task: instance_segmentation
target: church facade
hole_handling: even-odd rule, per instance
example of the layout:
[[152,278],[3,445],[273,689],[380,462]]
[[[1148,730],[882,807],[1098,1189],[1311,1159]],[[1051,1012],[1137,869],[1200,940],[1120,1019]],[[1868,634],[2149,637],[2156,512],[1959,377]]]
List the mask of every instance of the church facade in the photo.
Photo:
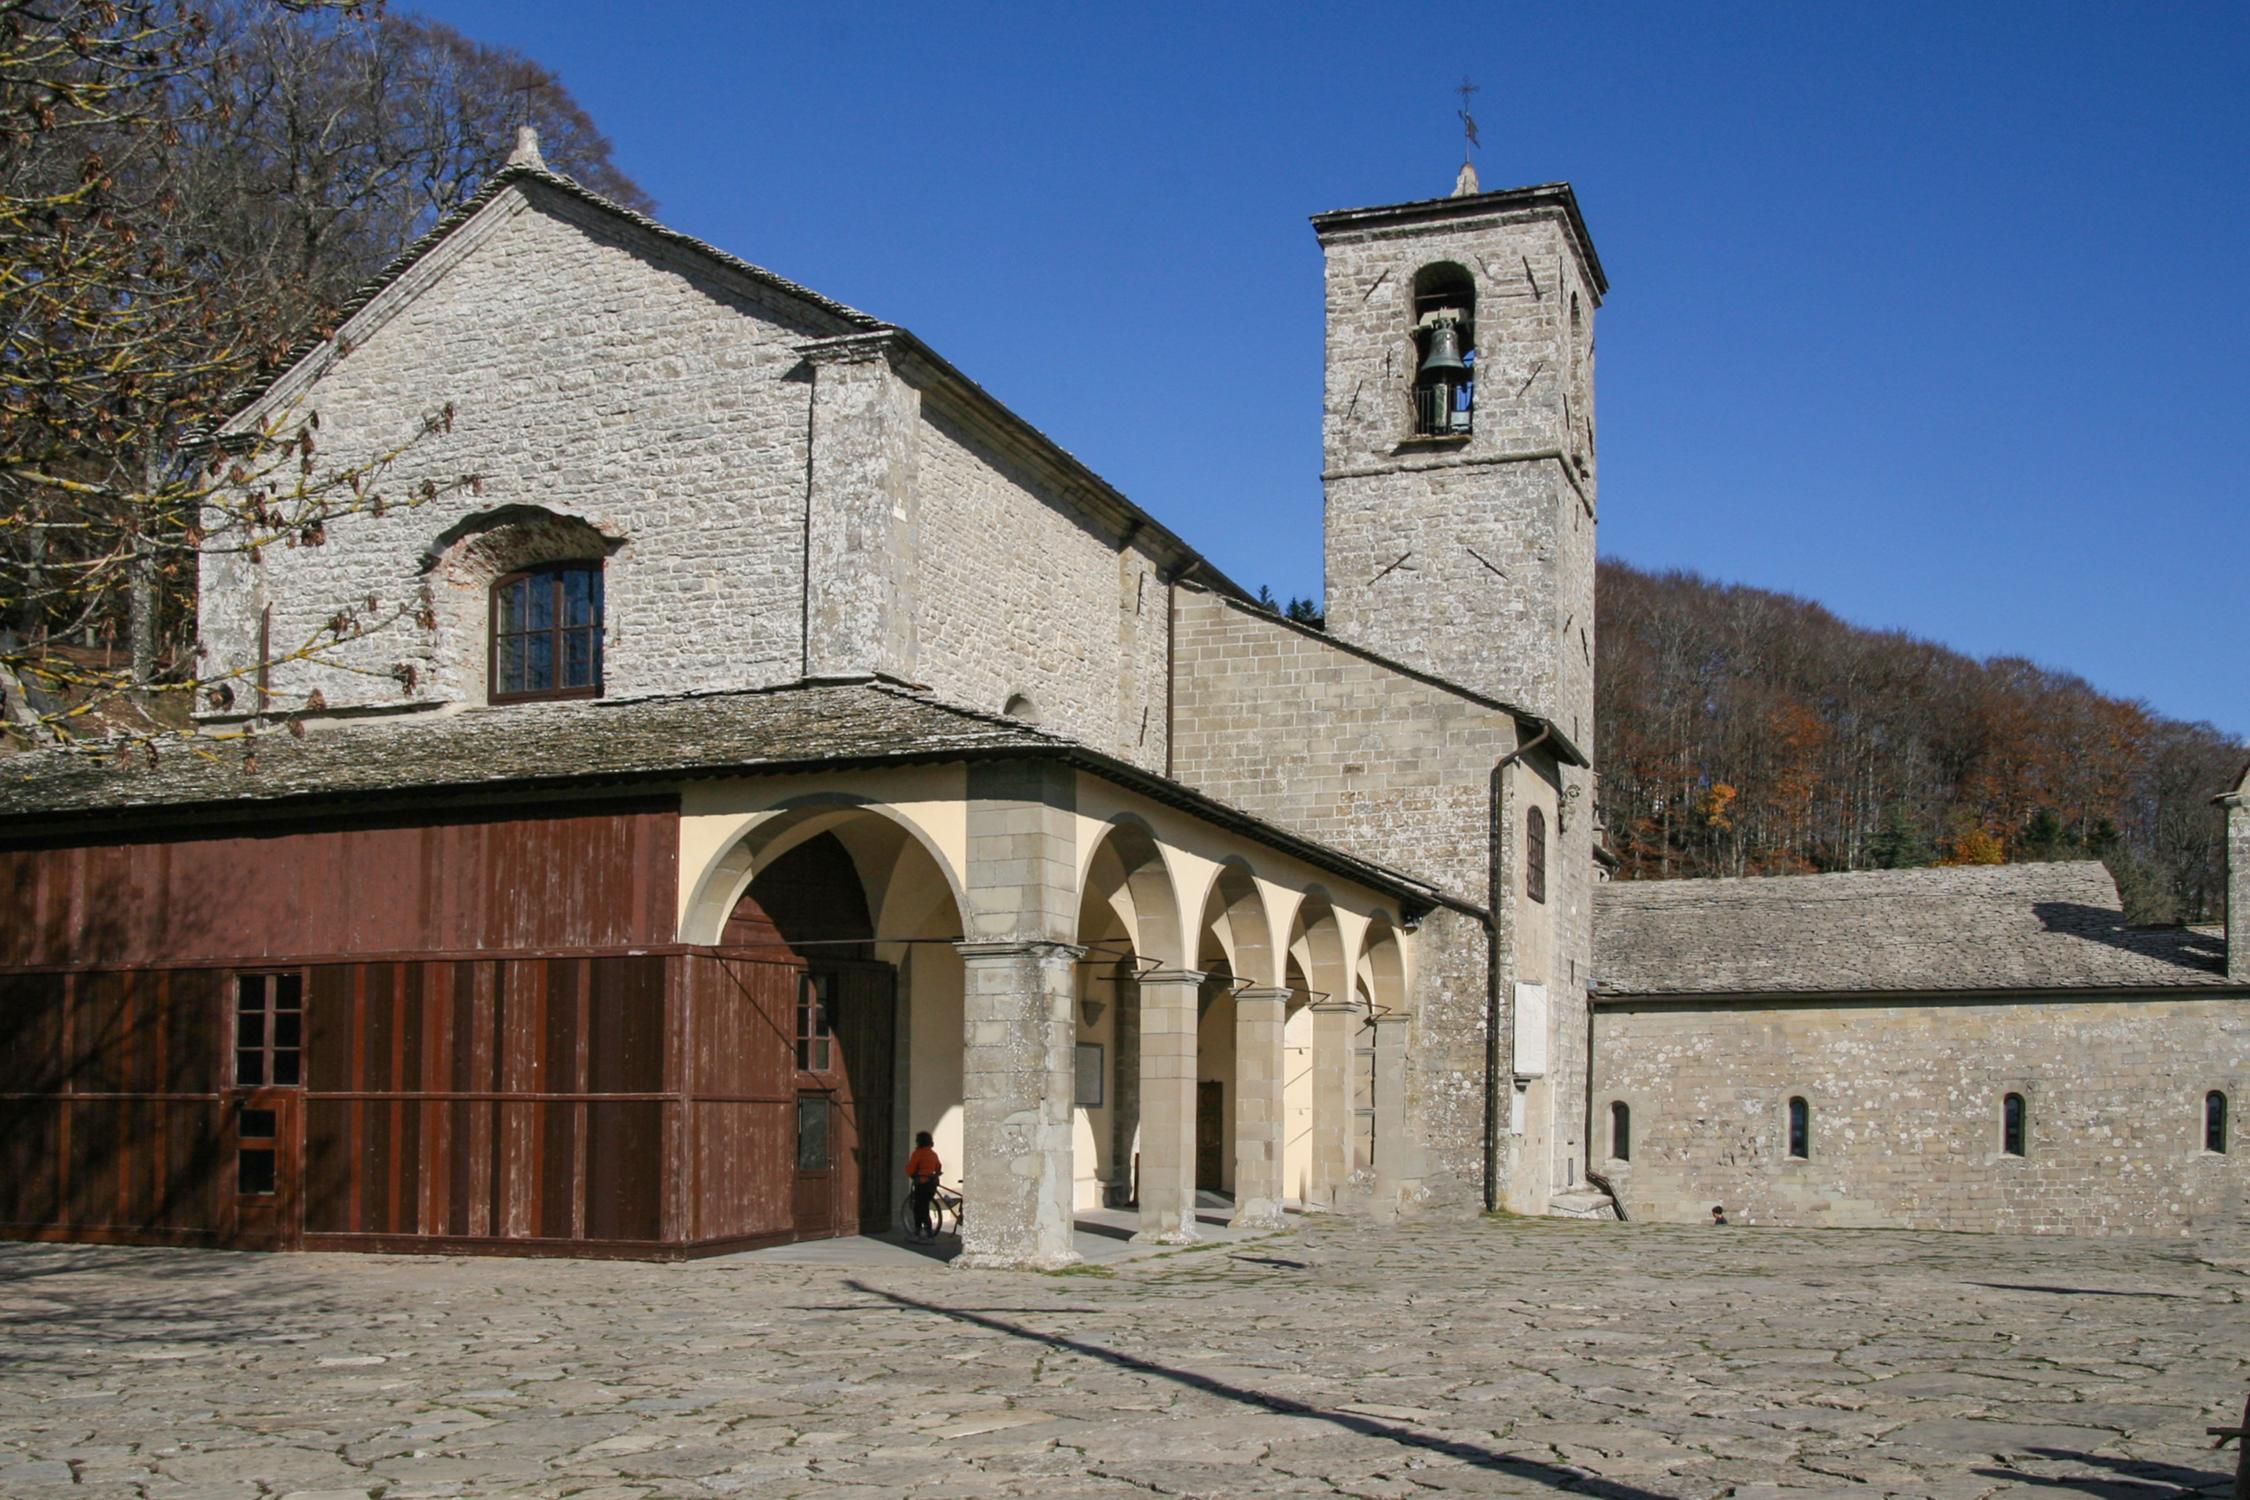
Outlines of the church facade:
[[1213,1200],[1246,1226],[1306,1211],[1603,1214],[1700,1195],[1690,1152],[1679,1189],[1658,1194],[1647,1150],[1621,1175],[1599,1110],[1645,1086],[1604,1066],[1641,1045],[1601,985],[1593,743],[1594,319],[1608,284],[1568,186],[1478,192],[1316,217],[1326,265],[1326,631],[1287,622],[907,332],[606,202],[544,169],[533,145],[403,259],[235,420],[235,431],[319,419],[322,464],[391,456],[392,482],[474,475],[414,503],[338,516],[302,546],[208,552],[199,595],[206,671],[237,686],[205,706],[206,745],[147,765],[58,752],[14,758],[0,779],[0,1234],[123,1242],[674,1257],[889,1227],[911,1133],[928,1128],[966,1197],[964,1264],[1065,1265],[1076,1212],[1130,1205],[1147,1239],[1186,1242]]

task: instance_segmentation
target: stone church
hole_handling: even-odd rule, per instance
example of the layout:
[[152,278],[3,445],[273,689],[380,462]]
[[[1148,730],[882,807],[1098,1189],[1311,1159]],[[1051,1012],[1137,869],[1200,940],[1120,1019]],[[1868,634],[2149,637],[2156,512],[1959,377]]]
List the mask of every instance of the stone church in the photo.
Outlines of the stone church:
[[[206,744],[146,765],[57,752],[14,758],[0,775],[0,1235],[145,1243],[677,1257],[890,1227],[911,1135],[927,1128],[965,1196],[964,1265],[1067,1264],[1075,1213],[1126,1206],[1148,1240],[1187,1242],[1212,1204],[1251,1227],[1293,1211],[1698,1216],[1723,1197],[1753,1220],[2180,1231],[2237,1212],[2246,1178],[2225,1111],[2250,1080],[2250,957],[2208,936],[2128,933],[2106,882],[1901,890],[1858,876],[1635,889],[1603,884],[1593,744],[1596,314],[1609,287],[1569,186],[1479,191],[1315,217],[1326,266],[1326,629],[1286,621],[908,332],[607,202],[546,169],[528,139],[505,169],[366,290],[344,323],[255,396],[230,431],[319,419],[323,463],[395,453],[398,476],[475,474],[476,486],[332,520],[320,545],[207,553],[199,597],[206,672],[241,684],[205,712]],[[2074,1217],[2056,1208],[2129,1157],[2135,1205]],[[2250,813],[2235,794],[2237,909],[2250,909]],[[379,623],[306,651],[345,606]],[[2006,1101],[1977,1099],[1998,1046]]]

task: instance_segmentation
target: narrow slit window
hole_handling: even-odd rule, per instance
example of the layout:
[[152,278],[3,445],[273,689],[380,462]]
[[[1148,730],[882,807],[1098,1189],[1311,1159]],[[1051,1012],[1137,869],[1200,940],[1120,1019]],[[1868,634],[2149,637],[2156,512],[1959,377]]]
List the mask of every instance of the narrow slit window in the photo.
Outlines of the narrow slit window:
[[2228,1149],[2228,1097],[2224,1092],[2215,1090],[2206,1094],[2204,1104],[2204,1150],[2223,1155]]
[[2019,1093],[2010,1092],[2004,1095],[2002,1111],[2002,1150],[2005,1155],[2021,1158],[2027,1155],[2026,1107],[2024,1097]]
[[1613,1160],[1630,1161],[1631,1152],[1630,1108],[1624,1101],[1613,1101],[1610,1107],[1610,1155]]
[[1530,902],[1544,903],[1546,899],[1547,849],[1546,821],[1542,809],[1535,806],[1527,811],[1525,845],[1526,854],[1525,893]]
[[1792,1159],[1809,1160],[1809,1103],[1804,1097],[1791,1097],[1788,1103],[1788,1154]]

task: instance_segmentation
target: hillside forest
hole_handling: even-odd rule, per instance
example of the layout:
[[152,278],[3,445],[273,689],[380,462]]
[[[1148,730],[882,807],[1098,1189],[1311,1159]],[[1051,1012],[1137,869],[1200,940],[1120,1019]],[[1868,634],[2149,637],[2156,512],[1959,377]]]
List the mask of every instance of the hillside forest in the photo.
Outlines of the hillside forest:
[[2218,920],[2225,900],[2221,815],[2211,799],[2242,773],[2250,748],[2207,723],[2182,723],[2022,658],[1977,659],[1901,632],[1857,628],[1802,597],[1603,561],[1598,580],[1597,710],[1601,813],[1622,879],[1732,876],[2099,857],[2116,877],[2130,920],[2151,923]]

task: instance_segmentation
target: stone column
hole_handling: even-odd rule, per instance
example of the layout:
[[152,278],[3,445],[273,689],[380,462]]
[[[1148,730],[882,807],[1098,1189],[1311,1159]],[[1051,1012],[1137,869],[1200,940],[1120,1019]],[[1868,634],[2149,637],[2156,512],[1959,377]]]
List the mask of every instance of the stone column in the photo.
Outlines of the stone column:
[[1235,1215],[1230,1222],[1235,1228],[1278,1228],[1283,1221],[1284,1173],[1284,1026],[1289,989],[1252,987],[1235,994],[1236,1024]]
[[1140,1122],[1140,1047],[1141,1007],[1136,964],[1129,958],[1116,965],[1113,1018],[1112,1099],[1112,1169],[1107,1194],[1109,1207],[1127,1207],[1135,1202],[1134,1156],[1137,1148]]
[[1055,1268],[1073,1264],[1073,1142],[1072,1137],[1074,964],[1084,950],[1066,943],[1030,942],[964,942],[956,945],[964,960],[964,1247],[955,1264],[967,1268]]
[[1405,1196],[1415,1173],[1413,1146],[1408,1136],[1406,1102],[1406,1046],[1408,1019],[1403,1012],[1378,1013],[1370,1019],[1375,1033],[1375,1052],[1373,1165],[1377,1206],[1384,1213],[1395,1211]]
[[1347,1002],[1333,999],[1313,1002],[1313,1082],[1311,1196],[1317,1207],[1332,1208],[1351,1171],[1352,1097],[1352,1047],[1358,1009]]
[[1141,977],[1140,1094],[1141,1141],[1139,1230],[1134,1237],[1137,1242],[1184,1244],[1198,1239],[1194,1208],[1198,1001],[1204,973],[1183,970],[1152,973]]

